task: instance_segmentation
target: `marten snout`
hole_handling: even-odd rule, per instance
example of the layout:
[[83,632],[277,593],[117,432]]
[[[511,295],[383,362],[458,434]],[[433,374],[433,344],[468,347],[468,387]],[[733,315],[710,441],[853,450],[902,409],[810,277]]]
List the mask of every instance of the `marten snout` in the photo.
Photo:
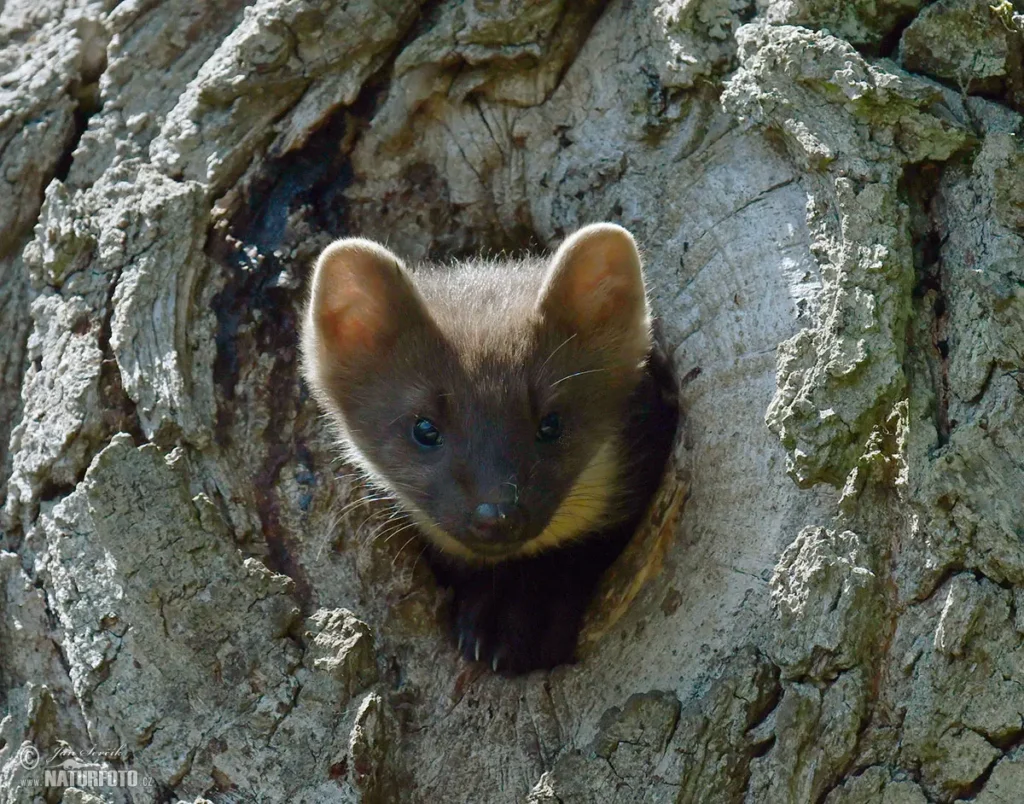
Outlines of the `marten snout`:
[[512,502],[483,502],[476,506],[470,517],[470,532],[475,539],[495,546],[517,542],[520,538],[524,520],[523,512],[519,506]]

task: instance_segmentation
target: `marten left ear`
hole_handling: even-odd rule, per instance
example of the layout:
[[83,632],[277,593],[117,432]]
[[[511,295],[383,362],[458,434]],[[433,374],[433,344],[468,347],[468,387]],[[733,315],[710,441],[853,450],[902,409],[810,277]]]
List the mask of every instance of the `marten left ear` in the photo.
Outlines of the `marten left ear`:
[[[304,317],[301,340],[303,372],[313,391],[326,400],[331,393],[343,397],[351,391],[350,378],[368,376],[388,365],[394,356],[396,342],[402,337],[432,338],[434,334],[434,325],[417,290],[401,260],[381,244],[359,238],[337,240],[322,252],[314,270],[310,297]],[[346,377],[344,382],[335,382],[340,377]]]
[[564,241],[554,256],[538,298],[537,308],[545,322],[555,323],[585,341],[595,338],[616,348],[626,360],[643,360],[650,348],[650,319],[639,254],[633,237],[622,227],[607,222],[583,227]]

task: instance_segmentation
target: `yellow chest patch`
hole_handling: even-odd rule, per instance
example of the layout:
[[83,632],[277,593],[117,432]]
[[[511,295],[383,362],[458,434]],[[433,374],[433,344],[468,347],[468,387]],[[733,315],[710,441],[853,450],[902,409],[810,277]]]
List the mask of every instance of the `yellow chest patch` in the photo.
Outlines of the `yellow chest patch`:
[[617,445],[613,437],[604,443],[581,473],[542,532],[523,546],[518,555],[531,555],[556,547],[597,529],[606,522],[614,507],[615,499],[619,491],[619,479],[620,469]]

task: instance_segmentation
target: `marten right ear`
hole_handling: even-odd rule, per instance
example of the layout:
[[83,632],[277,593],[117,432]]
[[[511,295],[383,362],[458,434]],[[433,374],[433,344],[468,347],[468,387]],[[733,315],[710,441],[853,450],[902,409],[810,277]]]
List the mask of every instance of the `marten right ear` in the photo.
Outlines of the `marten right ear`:
[[640,259],[633,237],[622,227],[607,222],[585,226],[566,239],[554,256],[538,300],[537,308],[543,319],[581,338],[582,342],[602,342],[613,346],[623,359],[638,362],[645,357],[650,347],[650,319]]
[[344,372],[371,365],[384,357],[402,330],[427,320],[427,314],[421,298],[399,258],[382,245],[359,237],[335,241],[322,252],[315,266],[310,297],[303,321],[302,344],[304,373],[314,387],[323,387],[326,373]]

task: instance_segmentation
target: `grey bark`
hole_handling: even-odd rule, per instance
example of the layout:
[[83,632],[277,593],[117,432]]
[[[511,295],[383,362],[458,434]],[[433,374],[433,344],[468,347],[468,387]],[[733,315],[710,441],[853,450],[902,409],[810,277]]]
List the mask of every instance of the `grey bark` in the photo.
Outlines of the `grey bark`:
[[[811,802],[827,804],[1018,801],[1024,784],[1024,5],[1002,1],[637,0],[465,3],[460,0],[234,0],[0,0],[0,390],[0,502],[0,801],[617,802]],[[685,419],[667,481],[642,530],[607,580],[589,616],[578,665],[508,681],[459,662],[442,634],[444,599],[390,511],[337,462],[325,426],[296,376],[295,319],[316,250],[346,232],[380,239],[411,260],[549,247],[578,225],[598,219],[627,225],[644,247],[653,305],[680,378]],[[92,768],[135,769],[145,781],[133,787],[41,787],[43,769],[58,748]]]

